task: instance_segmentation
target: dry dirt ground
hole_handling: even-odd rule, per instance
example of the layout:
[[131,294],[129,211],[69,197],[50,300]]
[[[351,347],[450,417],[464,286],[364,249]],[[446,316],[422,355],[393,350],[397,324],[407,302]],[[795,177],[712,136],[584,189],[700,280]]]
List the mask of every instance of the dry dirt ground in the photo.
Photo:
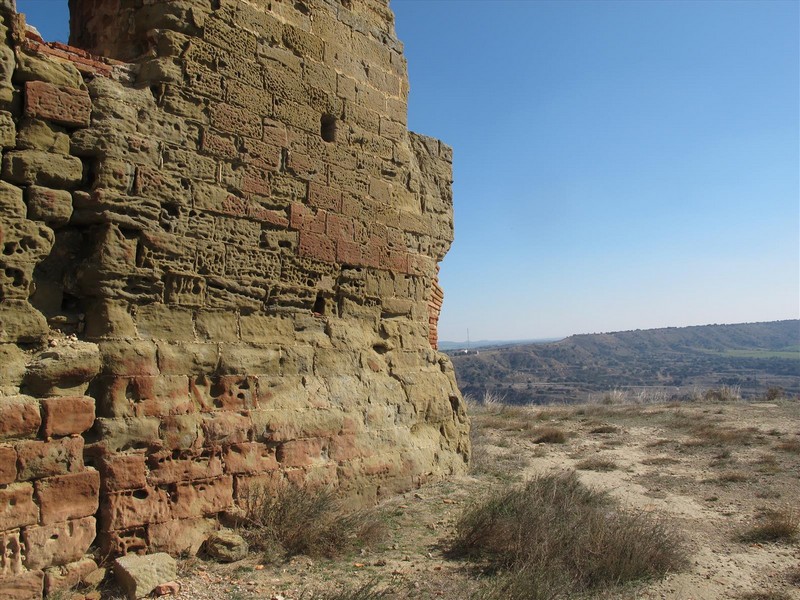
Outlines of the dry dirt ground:
[[[800,512],[800,401],[771,402],[686,403],[678,405],[601,405],[518,408],[495,405],[473,408],[474,466],[470,476],[426,487],[390,500],[379,507],[389,533],[374,547],[334,560],[297,557],[273,565],[257,554],[241,562],[224,565],[196,558],[181,563],[179,599],[268,599],[353,598],[356,588],[371,581],[390,598],[426,598],[465,599],[475,596],[487,576],[470,564],[447,555],[457,518],[466,507],[484,497],[491,489],[552,471],[576,470],[586,484],[609,492],[629,509],[651,513],[683,533],[691,558],[687,570],[606,595],[602,598],[683,599],[800,599],[800,546],[795,542],[743,542],[737,537],[770,511]],[[112,590],[103,597],[115,598]]]

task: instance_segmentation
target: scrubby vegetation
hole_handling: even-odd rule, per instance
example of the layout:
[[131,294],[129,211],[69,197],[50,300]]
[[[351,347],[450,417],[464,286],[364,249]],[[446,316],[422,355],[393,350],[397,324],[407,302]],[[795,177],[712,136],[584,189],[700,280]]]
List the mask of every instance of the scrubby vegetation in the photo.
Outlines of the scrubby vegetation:
[[643,513],[627,511],[613,504],[608,496],[584,486],[573,472],[537,477],[522,485],[500,490],[486,500],[468,509],[457,523],[457,532],[453,552],[484,563],[497,574],[486,590],[487,597],[524,600],[564,597],[640,579],[659,576],[685,566],[686,554],[682,542],[673,529]]

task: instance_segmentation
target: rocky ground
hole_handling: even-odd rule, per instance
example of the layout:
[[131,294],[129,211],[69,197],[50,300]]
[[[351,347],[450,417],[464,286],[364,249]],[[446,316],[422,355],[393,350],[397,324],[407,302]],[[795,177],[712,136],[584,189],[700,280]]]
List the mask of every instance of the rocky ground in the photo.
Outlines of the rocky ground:
[[[800,546],[795,542],[742,542],[739,536],[771,511],[800,514],[800,402],[783,400],[774,402],[739,402],[668,405],[600,405],[522,409],[497,405],[473,408],[474,466],[471,476],[422,488],[385,502],[379,509],[388,532],[380,543],[335,560],[298,557],[275,563],[255,553],[237,563],[221,564],[197,558],[181,562],[178,599],[249,599],[377,598],[382,589],[388,598],[431,598],[462,599],[477,595],[487,574],[448,554],[448,544],[461,511],[496,486],[508,485],[542,473],[576,469],[584,483],[607,491],[629,509],[651,513],[682,532],[691,558],[687,570],[607,594],[603,598],[746,599],[800,599]],[[104,599],[119,597],[112,588],[103,592]],[[374,591],[368,595],[362,586],[374,584]]]

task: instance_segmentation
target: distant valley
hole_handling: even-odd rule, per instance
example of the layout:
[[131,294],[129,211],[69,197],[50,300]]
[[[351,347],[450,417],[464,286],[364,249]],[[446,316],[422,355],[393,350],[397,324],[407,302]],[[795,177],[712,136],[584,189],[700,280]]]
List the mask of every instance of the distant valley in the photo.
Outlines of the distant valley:
[[601,334],[574,335],[559,341],[546,343],[516,343],[475,349],[466,354],[463,350],[446,350],[453,362],[462,392],[480,398],[488,391],[510,403],[518,404],[583,401],[599,397],[611,390],[625,390],[640,394],[648,390],[663,397],[686,397],[703,390],[725,386],[737,389],[744,398],[764,395],[769,388],[781,388],[786,396],[800,396],[800,319],[773,322],[653,329]]

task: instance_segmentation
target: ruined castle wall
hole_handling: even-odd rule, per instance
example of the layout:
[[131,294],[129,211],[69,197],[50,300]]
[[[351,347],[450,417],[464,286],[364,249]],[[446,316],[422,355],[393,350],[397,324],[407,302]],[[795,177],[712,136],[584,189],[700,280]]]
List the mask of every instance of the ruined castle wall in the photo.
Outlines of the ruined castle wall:
[[[469,452],[466,416],[449,361],[435,350],[435,330],[442,299],[436,268],[452,241],[451,150],[441,142],[406,131],[407,76],[401,45],[394,36],[392,14],[383,0],[247,1],[178,0],[166,2],[71,0],[72,44],[84,49],[40,42],[27,32],[9,0],[0,3],[0,142],[3,148],[0,207],[0,496],[15,496],[13,508],[0,508],[0,584],[55,589],[90,566],[82,556],[93,540],[105,554],[144,551],[195,552],[224,511],[233,510],[252,484],[335,486],[361,502],[465,470]],[[36,536],[50,539],[46,554],[34,549]]]

